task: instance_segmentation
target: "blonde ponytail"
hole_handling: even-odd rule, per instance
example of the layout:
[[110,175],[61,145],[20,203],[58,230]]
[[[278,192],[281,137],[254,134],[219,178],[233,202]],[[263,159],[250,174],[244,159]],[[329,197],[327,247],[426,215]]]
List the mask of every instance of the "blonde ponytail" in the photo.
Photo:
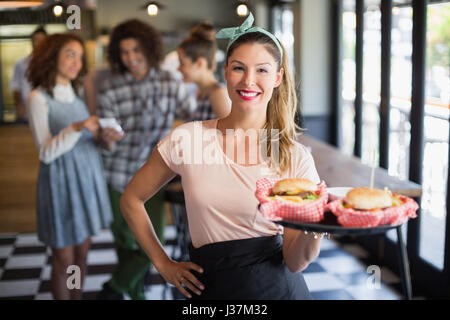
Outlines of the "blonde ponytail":
[[264,127],[270,135],[273,129],[280,130],[276,136],[272,135],[271,139],[278,139],[279,154],[276,160],[274,157],[275,150],[272,150],[273,141],[267,145],[267,155],[271,160],[271,166],[281,174],[285,172],[289,169],[291,157],[291,149],[294,144],[292,140],[296,138],[297,130],[302,130],[295,122],[295,115],[297,111],[297,98],[295,88],[289,74],[286,53],[283,47],[283,56],[282,60],[283,76],[281,83],[273,92],[272,97],[268,104],[266,115],[266,123]]

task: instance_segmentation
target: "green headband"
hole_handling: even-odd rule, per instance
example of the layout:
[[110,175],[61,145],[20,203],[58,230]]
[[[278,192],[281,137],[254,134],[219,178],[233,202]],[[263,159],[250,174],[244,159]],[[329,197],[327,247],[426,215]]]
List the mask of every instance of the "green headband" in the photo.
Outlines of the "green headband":
[[221,39],[230,39],[227,48],[227,52],[232,43],[238,39],[241,36],[245,34],[255,32],[259,32],[264,34],[271,38],[276,45],[280,53],[281,59],[283,55],[283,52],[280,44],[276,37],[269,32],[259,27],[252,27],[254,20],[252,13],[250,13],[246,20],[242,24],[240,27],[225,28],[216,33],[216,38]]

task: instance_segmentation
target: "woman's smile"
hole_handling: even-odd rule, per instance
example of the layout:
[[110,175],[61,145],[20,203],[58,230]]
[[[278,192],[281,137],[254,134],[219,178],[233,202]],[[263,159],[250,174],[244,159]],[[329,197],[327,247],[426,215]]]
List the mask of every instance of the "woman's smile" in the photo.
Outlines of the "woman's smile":
[[248,101],[252,101],[256,99],[260,96],[261,92],[245,90],[237,90],[237,92],[242,99]]
[[[262,44],[248,44],[246,43],[235,49],[228,59],[228,63],[225,69],[225,75],[227,82],[227,86],[230,98],[234,104],[233,107],[238,108],[240,106],[245,110],[259,110],[266,109],[274,88],[278,86],[281,81],[282,76],[282,72],[278,70],[277,63],[273,57]],[[265,112],[260,113],[265,115]]]

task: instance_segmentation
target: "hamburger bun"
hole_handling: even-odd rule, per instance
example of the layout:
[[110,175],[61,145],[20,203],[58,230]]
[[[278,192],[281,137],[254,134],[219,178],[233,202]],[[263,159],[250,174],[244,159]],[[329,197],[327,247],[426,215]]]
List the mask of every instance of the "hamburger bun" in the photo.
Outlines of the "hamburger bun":
[[372,188],[364,187],[360,187],[350,190],[346,195],[345,200],[348,205],[355,209],[360,210],[371,210],[384,208],[392,206],[392,199],[391,194],[387,191]]
[[310,192],[315,192],[318,188],[316,184],[311,181],[307,179],[297,178],[291,178],[289,179],[284,179],[279,181],[274,185],[272,189],[272,193],[276,195],[296,195],[301,192],[309,191]]

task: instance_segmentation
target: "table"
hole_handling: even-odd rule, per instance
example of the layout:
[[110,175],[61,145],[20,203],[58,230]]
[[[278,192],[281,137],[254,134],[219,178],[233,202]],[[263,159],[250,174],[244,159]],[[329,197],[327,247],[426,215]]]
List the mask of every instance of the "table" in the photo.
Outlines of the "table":
[[[371,168],[361,162],[358,158],[343,154],[339,149],[306,135],[301,135],[298,139],[299,142],[306,146],[311,148],[311,150],[319,176],[325,181],[328,187],[355,187],[368,186],[370,182]],[[409,181],[405,181],[389,175],[387,170],[382,168],[376,168],[374,178],[374,187],[382,189],[387,186],[392,192],[414,198],[420,197],[422,193],[422,189],[419,184]],[[406,248],[403,239],[402,224],[395,227],[397,234],[397,246],[403,290],[406,299],[411,300],[412,298],[411,280]],[[387,228],[383,233],[388,231]]]

